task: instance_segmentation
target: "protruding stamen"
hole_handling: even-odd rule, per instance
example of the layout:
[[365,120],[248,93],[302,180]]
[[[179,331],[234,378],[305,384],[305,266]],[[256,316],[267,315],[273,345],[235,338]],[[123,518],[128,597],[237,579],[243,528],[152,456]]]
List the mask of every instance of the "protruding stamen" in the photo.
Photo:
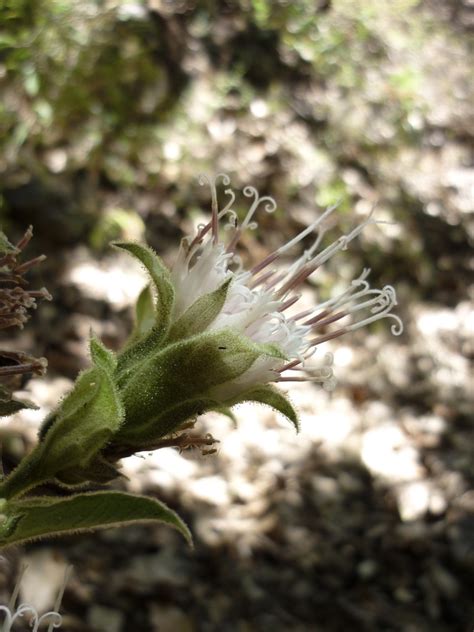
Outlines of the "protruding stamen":
[[294,238],[278,249],[269,255],[261,262],[252,268],[252,273],[255,274],[277,259],[277,258],[303,239],[322,223],[338,206],[334,205],[329,208],[316,220]]
[[[327,318],[320,320],[319,319],[314,323],[312,323],[313,328],[318,327],[322,327],[326,326],[343,318],[348,315],[348,311],[342,311],[344,312],[339,312]],[[303,324],[307,325],[312,321],[307,321],[309,322],[307,322]]]
[[404,329],[403,324],[400,318],[396,315],[389,312],[393,305],[389,305],[385,310],[365,319],[351,325],[347,326],[347,331],[354,331],[371,323],[384,318],[391,318],[396,321],[396,324],[391,326],[391,330],[392,334],[397,336],[402,334]]
[[289,278],[283,286],[278,290],[277,295],[283,297],[292,289],[297,287],[303,283],[306,279],[314,273],[319,266],[317,264],[311,263],[312,264],[307,264],[300,269],[294,277]]
[[42,262],[46,259],[46,255],[39,255],[39,256],[26,262],[25,262],[14,269],[14,272],[17,274],[22,275],[28,270],[34,266]]
[[278,258],[280,253],[278,251],[274,251],[258,264],[254,266],[251,270],[252,275],[255,275],[269,265]]
[[266,202],[264,208],[267,213],[271,213],[275,211],[277,207],[275,200],[269,196],[264,196],[260,197],[259,192],[254,187],[250,186],[246,186],[243,190],[244,196],[249,197],[253,197],[254,200],[241,226],[242,231],[249,227],[252,219],[259,205]]
[[284,302],[281,305],[278,309],[279,313],[284,311],[293,305],[300,299],[302,295],[298,294]]
[[22,581],[25,573],[28,567],[27,564],[23,563],[18,574],[17,580],[8,605],[9,610],[12,612],[15,610],[15,606],[19,593]]
[[231,200],[220,213],[218,209],[217,192],[217,182],[220,177],[226,187],[230,184],[230,179],[228,175],[224,173],[219,173],[211,180],[206,174],[200,174],[198,177],[199,184],[203,186],[208,183],[211,191],[211,211],[212,213],[211,222],[198,231],[198,233],[192,243],[191,247],[200,242],[207,232],[211,229],[213,237],[213,242],[215,245],[218,241],[219,235],[219,227],[218,222],[220,217],[230,212],[230,207],[233,203],[235,199],[235,195],[231,189],[226,189],[225,193],[231,196]]
[[269,280],[270,278],[276,274],[276,270],[274,269],[273,269],[258,277],[248,284],[249,289],[255,289],[255,288]]
[[302,231],[294,238],[285,244],[276,251],[280,254],[282,254],[290,249],[299,242],[312,232],[337,208],[338,204],[335,204],[327,209],[321,216]]
[[309,345],[311,347],[336,338],[346,333],[351,330],[346,326],[335,331],[331,333],[326,334],[310,340]]
[[20,240],[15,246],[18,251],[21,251],[25,249],[25,248],[28,244],[33,236],[33,227],[30,225],[23,236]]

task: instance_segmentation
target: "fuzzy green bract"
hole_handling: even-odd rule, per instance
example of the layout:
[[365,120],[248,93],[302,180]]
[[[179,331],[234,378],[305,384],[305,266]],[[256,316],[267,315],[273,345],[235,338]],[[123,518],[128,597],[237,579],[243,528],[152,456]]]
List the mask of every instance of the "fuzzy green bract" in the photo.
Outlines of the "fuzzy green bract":
[[113,361],[109,354],[99,342],[91,339],[91,355],[96,364],[93,368],[80,375],[73,390],[64,400],[57,411],[46,421],[47,427],[35,449],[27,456],[5,481],[0,484],[0,495],[6,499],[19,495],[44,482],[56,479],[60,481],[63,474],[75,469],[87,472],[87,468],[92,464],[102,448],[107,444],[123,422],[123,407],[112,374]]

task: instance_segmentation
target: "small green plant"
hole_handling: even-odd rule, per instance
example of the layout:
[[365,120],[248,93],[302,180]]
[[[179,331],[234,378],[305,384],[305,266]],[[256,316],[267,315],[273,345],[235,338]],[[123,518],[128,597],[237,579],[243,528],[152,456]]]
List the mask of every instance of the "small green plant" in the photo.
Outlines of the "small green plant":
[[[137,299],[135,328],[123,349],[116,355],[92,335],[90,342],[91,368],[79,375],[71,392],[43,422],[37,445],[0,484],[0,545],[8,545],[45,536],[158,519],[176,528],[190,541],[189,529],[175,513],[158,500],[116,491],[88,491],[91,485],[105,485],[120,476],[120,459],[138,452],[169,446],[200,446],[205,452],[213,452],[214,438],[194,436],[189,432],[197,416],[212,410],[233,417],[232,408],[240,402],[252,401],[272,406],[298,428],[297,414],[286,395],[274,384],[305,380],[318,382],[328,389],[335,387],[331,359],[327,354],[319,364],[307,362],[320,344],[385,317],[396,320],[391,332],[398,335],[402,330],[401,320],[391,312],[397,298],[392,286],[372,290],[367,281],[368,269],[336,297],[290,317],[285,312],[299,300],[298,287],[333,255],[342,250],[370,223],[377,223],[372,217],[318,252],[325,230],[325,220],[336,208],[329,208],[303,232],[246,271],[236,251],[243,232],[257,227],[253,216],[260,207],[271,213],[277,206],[272,198],[260,196],[254,187],[244,187],[243,196],[250,199],[250,207],[241,223],[232,207],[236,197],[226,174],[220,174],[213,180],[201,176],[201,184],[209,184],[212,196],[212,215],[210,223],[200,226],[195,237],[183,239],[175,264],[170,271],[151,248],[135,243],[115,243],[115,247],[125,251],[142,263],[151,281]],[[314,239],[309,248],[286,270],[271,267],[280,264],[285,253],[312,234]],[[38,487],[52,482],[70,492],[67,497],[37,495]],[[217,184],[222,179],[228,201],[222,209],[218,205]]]

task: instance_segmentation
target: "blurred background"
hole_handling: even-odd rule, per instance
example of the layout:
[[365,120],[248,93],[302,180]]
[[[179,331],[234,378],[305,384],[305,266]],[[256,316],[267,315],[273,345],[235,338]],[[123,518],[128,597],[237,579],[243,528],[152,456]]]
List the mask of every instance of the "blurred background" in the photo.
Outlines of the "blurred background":
[[52,605],[66,565],[75,566],[63,599],[64,631],[121,632],[140,629],[167,632],[340,631],[471,631],[474,623],[474,438],[469,361],[473,358],[472,255],[469,250],[474,206],[474,98],[472,40],[474,13],[473,0],[3,0],[0,6],[0,224],[13,242],[32,223],[36,234],[27,254],[47,253],[48,260],[31,274],[32,284],[47,286],[55,300],[41,305],[23,333],[3,335],[2,345],[48,357],[49,375],[23,384],[27,396],[42,407],[0,422],[4,466],[7,470],[33,445],[39,423],[88,362],[87,339],[91,326],[111,348],[118,349],[131,328],[131,305],[145,281],[139,269],[108,247],[112,239],[146,240],[171,264],[181,238],[209,215],[209,192],[197,184],[197,174],[226,171],[237,190],[249,183],[278,201],[278,212],[260,215],[260,229],[246,236],[242,253],[247,261],[269,252],[307,226],[327,206],[339,200],[335,235],[359,223],[377,201],[377,218],[396,222],[370,228],[305,288],[305,302],[328,296],[369,266],[373,285],[394,284],[406,333],[392,339],[387,322],[324,345],[334,353],[338,388],[331,394],[309,383],[288,390],[303,419],[300,435],[269,409],[241,405],[237,431],[225,419],[209,414],[197,423],[221,441],[217,456],[167,449],[125,460],[126,489],[162,498],[188,521],[197,542],[193,552],[169,529],[151,526],[112,530],[29,545],[9,552],[0,575],[0,603],[7,603],[20,561],[29,563],[20,596],[44,611]]

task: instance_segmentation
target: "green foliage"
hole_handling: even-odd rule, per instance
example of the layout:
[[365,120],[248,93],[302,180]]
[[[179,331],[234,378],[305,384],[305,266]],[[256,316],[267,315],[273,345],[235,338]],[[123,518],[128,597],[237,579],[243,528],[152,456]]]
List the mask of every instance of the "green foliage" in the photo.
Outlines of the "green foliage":
[[241,395],[235,400],[231,400],[226,403],[231,406],[241,402],[248,401],[257,402],[269,406],[280,413],[292,423],[297,431],[299,431],[299,423],[297,414],[292,405],[282,392],[269,385],[260,385],[249,390]]
[[85,493],[62,499],[51,497],[38,497],[21,500],[12,501],[0,508],[3,514],[0,518],[0,546],[7,546],[48,536],[70,534],[114,526],[123,526],[136,523],[162,522],[178,530],[188,542],[192,543],[191,534],[182,520],[164,504],[154,499],[118,492],[105,492]]
[[[0,494],[5,498],[11,498],[25,493],[33,487],[56,478],[61,482],[64,471],[66,481],[70,481],[70,471],[81,470],[82,476],[75,482],[83,482],[93,479],[97,466],[94,462],[100,451],[110,440],[122,423],[124,415],[123,407],[111,375],[112,358],[98,342],[93,340],[91,344],[91,353],[96,365],[79,377],[72,391],[64,400],[55,414],[47,420],[47,427],[35,449],[29,454],[0,486]],[[87,475],[89,466],[93,469],[92,476]]]
[[10,416],[19,411],[23,409],[36,409],[37,407],[33,404],[24,400],[20,400],[12,396],[10,390],[0,383],[0,417]]
[[119,357],[118,371],[122,376],[131,372],[134,363],[142,360],[148,353],[153,352],[167,334],[170,326],[172,312],[174,305],[174,290],[169,271],[161,260],[151,248],[132,243],[116,243],[115,246],[128,252],[142,263],[149,275],[156,293],[156,299],[154,308],[155,314],[154,323],[150,331],[139,340],[127,348]]
[[195,335],[178,342],[168,345],[140,364],[132,376],[121,388],[125,411],[125,422],[114,440],[122,441],[136,445],[146,445],[147,441],[153,442],[159,438],[177,429],[190,417],[206,411],[219,405],[219,399],[213,397],[213,389],[230,382],[244,373],[258,358],[273,353],[266,347],[255,344],[231,330],[218,330]]
[[155,323],[155,309],[150,285],[146,285],[140,293],[137,300],[135,308],[135,321],[133,330],[130,336],[129,343],[133,342],[149,333]]
[[225,301],[232,278],[229,278],[216,290],[199,298],[186,311],[173,325],[169,333],[167,340],[168,343],[174,342],[181,339],[193,336],[208,328],[217,317],[221,311]]
[[[137,300],[137,318],[131,342],[118,357],[92,335],[90,342],[90,353],[93,366],[79,376],[73,388],[56,410],[47,417],[41,429],[37,446],[0,485],[0,497],[5,505],[3,531],[0,524],[0,543],[9,544],[47,535],[99,527],[136,520],[159,519],[174,525],[186,535],[185,527],[173,513],[156,502],[113,493],[85,494],[79,492],[89,483],[105,484],[120,475],[117,461],[121,456],[158,447],[160,440],[182,430],[189,421],[209,410],[219,411],[234,420],[230,407],[241,401],[255,401],[269,405],[282,413],[297,427],[296,413],[284,396],[273,389],[259,385],[236,397],[234,383],[258,361],[268,358],[287,359],[276,345],[254,343],[234,329],[205,330],[215,321],[223,307],[233,277],[225,281],[217,290],[199,298],[172,324],[175,294],[169,271],[151,248],[132,243],[115,244],[140,261],[149,275],[156,295],[154,302],[148,285]],[[38,498],[17,499],[46,482],[55,482],[76,494],[66,500]]]

